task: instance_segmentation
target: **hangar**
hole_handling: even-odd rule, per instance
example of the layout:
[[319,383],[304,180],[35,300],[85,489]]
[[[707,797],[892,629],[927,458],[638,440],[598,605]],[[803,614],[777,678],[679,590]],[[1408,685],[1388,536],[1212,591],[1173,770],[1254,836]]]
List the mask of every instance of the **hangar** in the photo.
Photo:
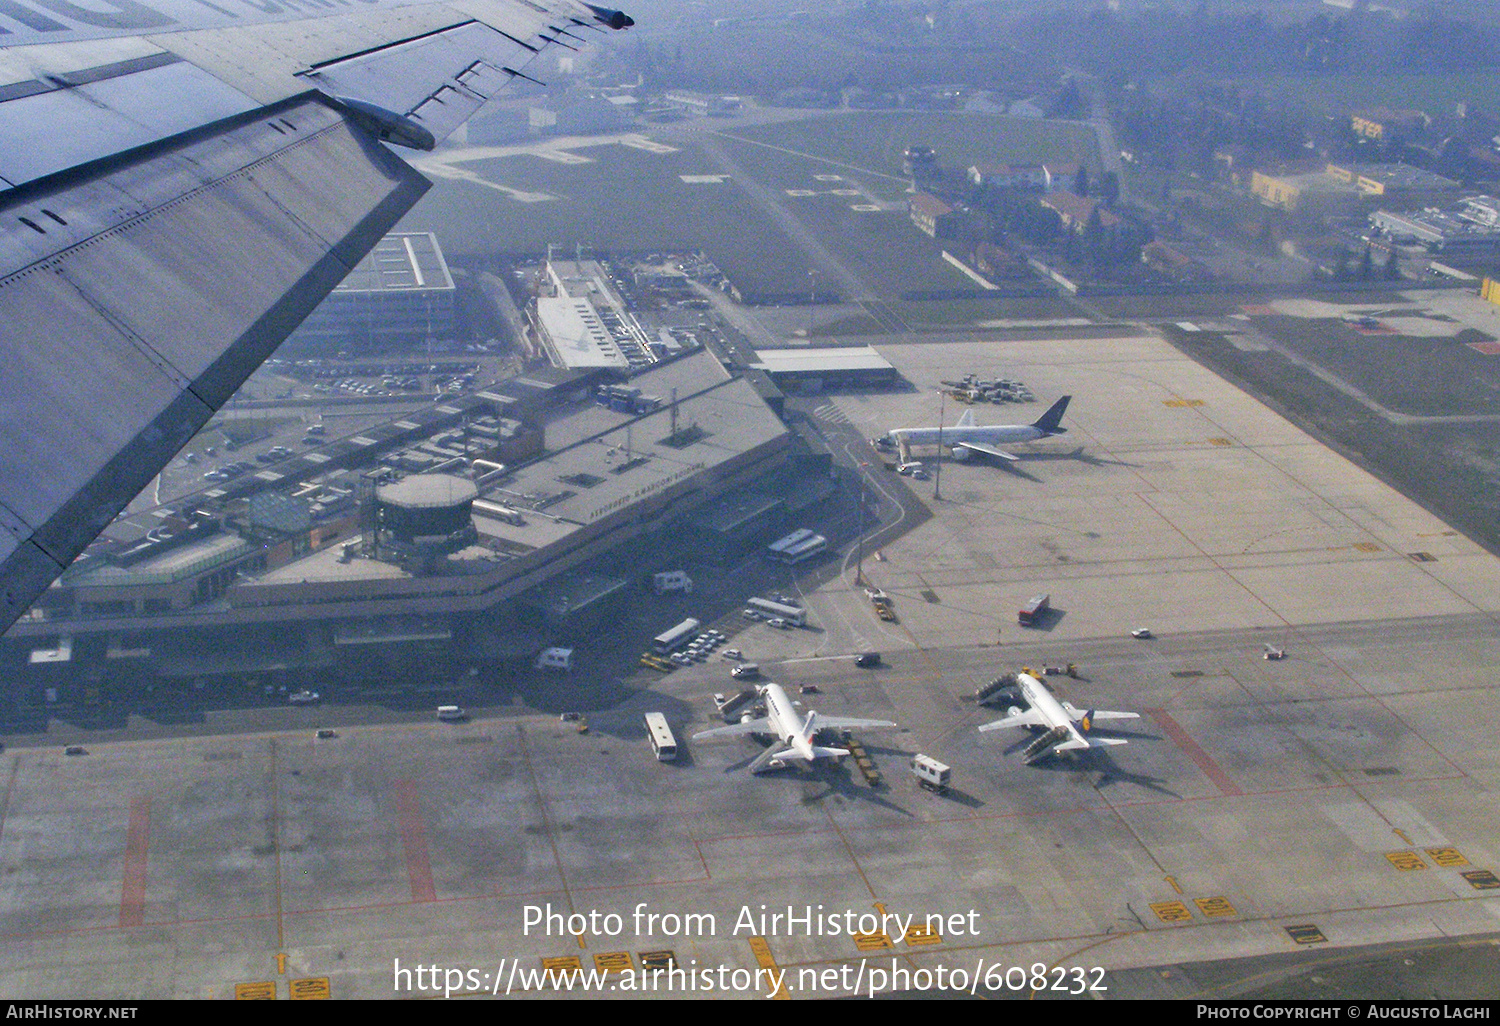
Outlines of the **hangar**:
[[765,371],[779,387],[790,392],[814,393],[828,389],[855,388],[890,388],[901,380],[894,366],[870,346],[839,346],[835,347],[800,347],[758,350],[751,368]]

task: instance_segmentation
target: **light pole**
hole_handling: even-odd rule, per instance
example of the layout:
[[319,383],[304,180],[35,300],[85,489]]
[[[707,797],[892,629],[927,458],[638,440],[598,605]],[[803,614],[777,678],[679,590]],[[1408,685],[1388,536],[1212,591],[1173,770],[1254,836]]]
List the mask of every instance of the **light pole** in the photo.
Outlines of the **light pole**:
[[816,269],[810,269],[808,273],[810,285],[809,288],[809,320],[807,333],[808,339],[812,338],[815,316],[815,307],[816,285],[817,272]]
[[938,428],[937,441],[936,463],[934,475],[934,492],[933,497],[935,501],[941,501],[940,480],[942,461],[942,433],[945,416],[945,406],[946,392],[942,392],[940,400],[940,416]]
[[869,465],[861,460],[858,465],[859,484],[857,546],[856,586],[864,586],[862,575],[863,541],[863,530],[866,499],[864,468]]

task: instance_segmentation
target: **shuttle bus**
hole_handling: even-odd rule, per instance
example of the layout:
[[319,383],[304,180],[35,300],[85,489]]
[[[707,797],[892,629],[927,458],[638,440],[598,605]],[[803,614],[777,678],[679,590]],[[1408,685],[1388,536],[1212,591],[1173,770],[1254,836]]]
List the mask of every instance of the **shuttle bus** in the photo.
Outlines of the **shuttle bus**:
[[826,550],[828,543],[824,536],[814,534],[791,546],[784,550],[779,556],[780,561],[789,564],[794,564],[811,557]]
[[701,622],[690,617],[668,630],[657,636],[653,641],[653,648],[657,654],[666,655],[685,645],[697,632]]
[[658,761],[674,761],[677,755],[677,742],[662,712],[651,711],[644,714],[644,721],[652,748]]
[[765,614],[769,618],[779,617],[799,627],[804,626],[806,621],[806,611],[798,607],[776,602],[758,597],[753,597],[747,600],[747,606]]
[[768,546],[767,554],[770,559],[780,561],[786,550],[799,544],[812,537],[813,533],[811,529],[802,528],[782,538]]

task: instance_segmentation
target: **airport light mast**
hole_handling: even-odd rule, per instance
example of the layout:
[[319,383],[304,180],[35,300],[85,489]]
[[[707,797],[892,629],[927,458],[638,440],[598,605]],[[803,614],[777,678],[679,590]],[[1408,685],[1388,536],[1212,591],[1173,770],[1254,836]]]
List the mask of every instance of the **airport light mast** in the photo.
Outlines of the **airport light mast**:
[[940,480],[942,461],[942,455],[941,451],[943,423],[945,418],[945,406],[946,392],[941,392],[940,397],[940,414],[937,438],[937,448],[935,461],[934,482],[934,492],[933,497],[935,501],[941,501]]

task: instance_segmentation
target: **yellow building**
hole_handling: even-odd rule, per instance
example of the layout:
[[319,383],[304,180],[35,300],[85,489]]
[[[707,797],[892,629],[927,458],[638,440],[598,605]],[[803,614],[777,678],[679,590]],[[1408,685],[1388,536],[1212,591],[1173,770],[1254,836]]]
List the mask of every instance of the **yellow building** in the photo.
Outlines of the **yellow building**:
[[1250,190],[1266,205],[1289,211],[1306,211],[1329,213],[1352,209],[1359,199],[1359,192],[1349,181],[1325,172],[1319,172],[1275,175],[1256,171],[1251,174]]
[[1500,283],[1491,278],[1485,277],[1482,282],[1480,296],[1486,300],[1500,306]]

